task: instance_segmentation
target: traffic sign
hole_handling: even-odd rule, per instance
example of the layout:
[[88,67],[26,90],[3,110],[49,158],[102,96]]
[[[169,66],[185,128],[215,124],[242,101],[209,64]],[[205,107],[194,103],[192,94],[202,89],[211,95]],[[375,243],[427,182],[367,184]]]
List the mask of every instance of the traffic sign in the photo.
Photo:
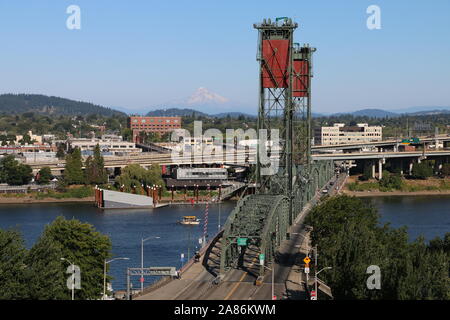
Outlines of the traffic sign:
[[309,274],[310,269],[308,268],[310,267],[305,267],[304,270],[305,274]]
[[260,260],[265,260],[265,254],[260,254],[259,257]]
[[304,258],[303,260],[306,264],[310,264],[309,263],[311,260],[308,256]]
[[143,283],[144,281],[144,277],[140,277],[140,282]]
[[247,244],[247,242],[248,238],[237,238],[237,245],[240,246],[246,246]]
[[272,300],[277,300],[277,296],[275,295],[273,295]]
[[310,300],[317,300],[317,298],[316,291],[311,291],[310,298]]

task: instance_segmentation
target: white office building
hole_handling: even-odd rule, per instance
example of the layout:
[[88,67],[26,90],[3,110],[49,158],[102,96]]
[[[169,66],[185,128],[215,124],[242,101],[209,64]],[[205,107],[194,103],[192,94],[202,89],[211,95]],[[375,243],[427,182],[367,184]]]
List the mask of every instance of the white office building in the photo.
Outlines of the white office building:
[[316,128],[314,132],[314,145],[336,145],[343,144],[362,143],[377,142],[382,140],[382,126],[370,126],[366,123],[361,123],[354,126],[350,126],[346,127],[344,123],[335,123],[333,126]]

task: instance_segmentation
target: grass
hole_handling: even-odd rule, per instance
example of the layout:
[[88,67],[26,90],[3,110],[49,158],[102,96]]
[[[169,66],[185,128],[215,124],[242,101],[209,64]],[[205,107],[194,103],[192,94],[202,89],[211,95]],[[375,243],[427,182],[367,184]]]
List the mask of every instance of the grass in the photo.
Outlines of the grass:
[[93,188],[90,186],[79,186],[81,187],[71,188],[64,192],[58,192],[51,190],[47,192],[39,192],[34,194],[34,198],[38,200],[42,199],[51,198],[57,199],[78,198],[84,198],[89,197],[94,195]]
[[397,190],[405,192],[433,191],[446,191],[450,190],[450,179],[445,179],[441,180],[437,180],[433,181],[431,179],[429,184],[423,184],[415,180],[403,180],[402,187],[397,189],[393,188],[388,188],[380,186],[378,182],[360,182],[358,181],[349,183],[347,186],[350,191],[362,192],[367,191],[375,191],[386,192],[393,191]]

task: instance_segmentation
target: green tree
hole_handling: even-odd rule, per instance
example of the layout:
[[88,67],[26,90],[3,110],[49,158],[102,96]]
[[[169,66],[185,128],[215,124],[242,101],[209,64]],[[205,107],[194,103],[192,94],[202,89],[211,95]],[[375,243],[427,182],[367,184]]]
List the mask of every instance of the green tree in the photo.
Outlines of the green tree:
[[131,192],[134,187],[141,192],[142,190],[142,185],[146,186],[159,185],[164,186],[164,182],[162,176],[161,168],[158,164],[154,164],[148,169],[146,169],[137,164],[132,164],[125,167],[122,171],[121,175],[116,178],[116,182],[119,186],[123,185],[126,192]]
[[[304,222],[313,226],[312,237],[312,246],[318,246],[320,255],[319,268],[331,266],[332,270],[323,274],[323,279],[333,290],[333,296],[338,299],[450,299],[449,273],[450,263],[450,256],[446,246],[450,241],[450,234],[443,240],[435,239],[427,246],[422,238],[412,243],[408,243],[408,236],[406,228],[392,229],[389,225],[379,226],[377,210],[370,204],[354,197],[338,196],[328,200],[313,209]],[[367,276],[366,271],[369,265],[378,265],[382,271],[381,282],[381,290],[367,290],[366,285]]]
[[32,177],[32,168],[28,165],[19,163],[12,155],[8,155],[0,160],[0,181],[8,183],[10,185],[21,185],[30,183]]
[[[46,283],[45,280],[52,281],[55,276],[58,284],[47,284],[49,292],[41,292],[41,296],[50,296],[50,292],[54,292],[59,298],[61,288],[65,287],[68,293],[67,287],[65,286],[68,275],[64,273],[69,263],[60,260],[61,257],[66,258],[76,265],[80,267],[81,275],[81,289],[75,292],[75,299],[98,299],[102,296],[103,288],[103,272],[104,260],[111,258],[111,242],[108,236],[102,234],[96,231],[92,225],[73,219],[67,221],[64,217],[59,216],[49,225],[45,229],[40,239],[30,251],[34,253],[33,260],[40,261],[40,264],[35,266],[36,270],[41,270],[45,266],[45,261],[49,263],[55,261],[47,274],[50,278],[44,277],[40,277],[35,284],[35,288],[39,290],[39,283]],[[64,297],[68,298],[68,294]]]
[[81,152],[79,148],[75,148],[72,153],[66,156],[66,163],[64,173],[64,178],[67,184],[85,184],[85,179],[82,168],[82,163]]
[[4,230],[0,229],[0,300],[11,299],[23,299],[28,297],[28,293],[26,285],[27,284],[25,271],[26,267],[24,259],[25,259],[26,250],[24,246],[24,242],[20,232],[13,230]]
[[65,273],[67,266],[62,263],[61,259],[64,255],[58,243],[48,236],[41,236],[28,253],[26,257],[28,276],[29,280],[27,285],[29,289],[30,298],[36,300],[53,300],[70,299],[71,297],[68,289],[66,285],[66,280],[69,275]]
[[445,163],[442,165],[441,174],[445,177],[446,177],[450,176],[450,163]]
[[411,177],[415,179],[427,179],[427,178],[432,176],[433,174],[433,163],[429,161],[423,161],[420,163],[414,163],[412,170],[412,172]]
[[64,159],[65,155],[64,145],[63,144],[59,144],[57,150],[56,157],[61,160],[62,159]]
[[39,179],[37,180],[38,184],[48,184],[51,180],[53,176],[51,172],[51,171],[50,167],[44,167],[40,169],[39,174]]
[[383,170],[383,177],[379,182],[380,190],[383,191],[389,191],[393,189],[396,190],[400,190],[403,186],[403,181],[400,175],[398,174],[392,174],[385,170],[384,172]]
[[107,182],[107,173],[104,167],[104,160],[101,154],[99,145],[98,143],[94,149],[94,154],[93,159],[90,155],[86,160],[86,171],[85,169],[86,177],[86,182],[91,184],[95,184],[99,185]]

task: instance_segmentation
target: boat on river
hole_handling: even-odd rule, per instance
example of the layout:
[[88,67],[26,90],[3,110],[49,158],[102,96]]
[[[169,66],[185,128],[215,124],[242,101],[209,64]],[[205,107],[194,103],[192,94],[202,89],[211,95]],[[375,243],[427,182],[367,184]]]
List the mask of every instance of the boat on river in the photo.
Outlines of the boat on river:
[[182,220],[178,221],[179,224],[186,225],[196,225],[200,224],[200,219],[199,219],[195,216],[184,216]]

